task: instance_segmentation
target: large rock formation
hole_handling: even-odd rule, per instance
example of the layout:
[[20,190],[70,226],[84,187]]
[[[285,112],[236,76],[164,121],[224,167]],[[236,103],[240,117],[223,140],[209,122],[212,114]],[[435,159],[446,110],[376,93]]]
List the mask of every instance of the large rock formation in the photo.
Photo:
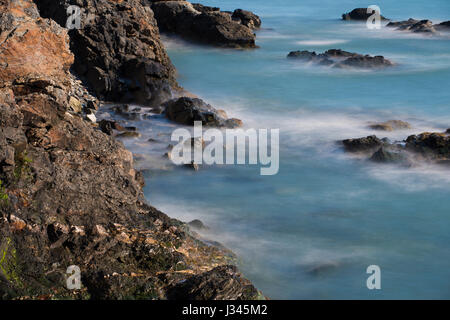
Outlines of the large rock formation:
[[361,55],[361,54],[344,51],[340,49],[331,49],[317,55],[316,52],[304,51],[293,51],[288,54],[288,58],[292,58],[307,62],[312,62],[320,65],[331,66],[337,68],[351,68],[370,69],[390,67],[394,65],[392,62],[382,56]]
[[177,88],[175,77],[175,71],[160,40],[158,28],[151,9],[149,5],[145,5],[145,1],[133,0],[124,1],[120,0],[57,0],[35,0],[42,17],[53,19],[65,28],[68,17],[67,8],[71,5],[78,5],[81,9],[81,29],[70,29],[70,46],[75,55],[75,61],[73,67],[76,73],[86,81],[92,90],[100,98],[112,101],[131,101],[149,105],[157,105],[161,102],[171,97],[171,88]]
[[223,12],[218,8],[209,7],[197,4],[193,5],[186,1],[155,1],[152,5],[153,10],[161,32],[166,32],[176,34],[184,38],[203,43],[226,47],[239,48],[255,48],[255,35],[252,29],[260,27],[261,22],[257,16],[247,11],[237,10],[233,13],[227,12]]
[[[1,0],[0,8],[0,127],[0,299],[22,298],[27,299],[84,298],[101,299],[216,298],[251,299],[259,297],[256,289],[229,265],[229,253],[221,249],[206,245],[191,236],[185,224],[172,219],[144,202],[142,191],[143,176],[134,170],[132,154],[121,144],[99,130],[95,124],[85,120],[70,107],[70,99],[73,88],[69,69],[73,61],[67,31],[51,20],[40,18],[35,6],[28,0]],[[66,285],[67,267],[75,265],[81,269],[82,290],[69,290]],[[129,10],[124,4],[123,11]]]

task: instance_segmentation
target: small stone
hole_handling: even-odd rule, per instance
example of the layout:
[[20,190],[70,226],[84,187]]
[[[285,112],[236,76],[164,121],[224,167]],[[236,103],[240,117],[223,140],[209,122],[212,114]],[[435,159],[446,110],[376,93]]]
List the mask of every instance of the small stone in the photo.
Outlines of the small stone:
[[96,123],[96,116],[93,114],[88,114],[87,116],[86,114],[86,119],[87,119],[93,123]]
[[82,109],[82,105],[80,101],[76,98],[72,96],[71,96],[69,100],[69,106],[73,112],[77,113],[81,113]]
[[137,138],[141,136],[140,133],[131,131],[127,131],[117,135],[117,137],[122,138]]

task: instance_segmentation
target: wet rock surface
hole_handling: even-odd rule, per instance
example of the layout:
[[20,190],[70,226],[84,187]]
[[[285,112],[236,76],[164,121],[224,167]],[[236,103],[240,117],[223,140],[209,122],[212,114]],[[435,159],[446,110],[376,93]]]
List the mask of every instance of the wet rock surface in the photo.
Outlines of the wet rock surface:
[[81,23],[81,29],[73,29],[69,32],[71,49],[75,56],[73,68],[78,76],[82,78],[99,98],[114,101],[132,101],[147,105],[157,105],[171,96],[171,90],[177,87],[175,76],[175,70],[160,40],[158,28],[152,11],[149,5],[143,5],[144,1],[134,0],[125,1],[91,0],[84,1],[72,0],[35,0],[42,17],[53,19],[62,26],[66,27],[67,15],[66,10],[69,5],[77,5],[82,8]]
[[293,51],[289,53],[287,57],[305,62],[309,62],[324,66],[329,66],[337,68],[349,68],[372,69],[390,67],[394,65],[392,62],[382,56],[376,56],[364,55],[350,52],[339,49],[331,49],[319,54],[315,52],[307,51]]
[[[260,296],[257,290],[231,266],[229,253],[219,248],[204,244],[190,234],[184,223],[170,218],[145,202],[142,191],[143,175],[134,169],[133,156],[123,145],[103,131],[118,130],[115,123],[96,124],[86,120],[73,106],[78,104],[70,100],[73,89],[69,69],[73,61],[67,31],[54,22],[40,18],[33,3],[27,0],[0,1],[0,60],[10,62],[0,73],[0,257],[0,299],[162,299],[182,297],[233,299],[254,299]],[[82,290],[69,290],[66,286],[66,270],[69,265],[77,265],[81,271]],[[38,58],[43,64],[34,64]],[[17,55],[21,51],[28,54]]]
[[182,97],[180,98],[171,100],[163,104],[163,108],[165,108],[165,114],[168,119],[181,124],[190,125],[194,125],[194,121],[201,121],[203,125],[217,127],[236,128],[242,126],[242,121],[234,118],[228,119],[224,111],[216,109],[202,100],[197,98]]
[[250,12],[242,10],[237,10],[232,13],[220,11],[220,9],[205,6],[198,4],[192,4],[186,1],[157,1],[152,3],[152,8],[161,31],[178,35],[184,38],[207,44],[235,48],[255,48],[255,36],[253,29],[258,28],[261,24],[259,17]]

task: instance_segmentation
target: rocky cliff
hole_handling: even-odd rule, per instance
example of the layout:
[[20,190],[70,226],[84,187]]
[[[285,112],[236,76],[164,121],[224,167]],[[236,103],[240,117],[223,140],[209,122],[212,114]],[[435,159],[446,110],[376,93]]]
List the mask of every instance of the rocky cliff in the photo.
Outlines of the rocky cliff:
[[[141,99],[156,102],[170,92],[167,88],[176,86],[173,68],[161,44],[151,9],[134,0],[37,1],[44,16],[53,16],[57,22],[42,17],[32,0],[0,0],[0,299],[44,299],[65,298],[122,299],[255,299],[261,295],[230,263],[233,255],[225,250],[207,245],[193,237],[184,223],[170,218],[146,203],[142,193],[142,175],[134,170],[132,155],[123,145],[101,131],[96,124],[85,119],[84,110],[95,107],[96,99],[87,92],[70,72],[71,66],[89,84],[99,98],[113,99],[123,94],[128,99]],[[96,23],[81,30],[68,31],[62,27],[64,7],[67,3],[83,2]],[[81,268],[82,290],[70,290],[66,287],[67,269],[71,264]]]

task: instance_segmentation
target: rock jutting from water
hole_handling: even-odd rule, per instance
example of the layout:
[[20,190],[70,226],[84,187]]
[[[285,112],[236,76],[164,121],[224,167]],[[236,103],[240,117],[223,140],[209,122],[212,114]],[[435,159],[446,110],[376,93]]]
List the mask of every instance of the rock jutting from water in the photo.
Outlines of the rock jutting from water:
[[[368,9],[369,8],[357,8],[347,13],[342,14],[342,20],[352,20],[367,21],[370,16],[372,16],[373,13],[367,13]],[[388,20],[390,19],[386,19],[384,16],[380,16],[381,20]]]
[[187,39],[211,45],[235,48],[256,48],[254,29],[259,28],[261,24],[259,17],[249,11],[237,10],[231,13],[222,11],[218,8],[209,7],[198,4],[192,4],[186,1],[157,1],[152,3],[152,8],[154,12],[160,31],[175,34]]
[[[160,39],[158,27],[151,8],[138,0],[118,1],[98,0],[88,0],[78,3],[83,9],[81,16],[81,28],[69,30],[71,49],[74,53],[75,59],[73,66],[74,71],[88,84],[90,88],[100,99],[114,101],[134,102],[147,105],[156,105],[171,97],[172,90],[178,88],[175,78],[175,70]],[[42,17],[51,18],[64,28],[68,17],[66,11],[68,6],[75,3],[69,0],[56,1],[52,0],[35,0]]]
[[228,118],[226,114],[223,110],[218,110],[206,103],[202,100],[197,98],[181,97],[166,102],[161,106],[165,109],[164,113],[168,119],[181,124],[188,125],[194,125],[194,121],[201,121],[202,125],[215,127],[236,128],[242,126],[242,121],[235,118]]
[[394,66],[394,63],[382,56],[376,56],[364,55],[350,52],[339,49],[331,49],[319,54],[315,52],[307,51],[293,51],[288,54],[288,58],[296,59],[305,62],[310,62],[324,66],[329,66],[337,68],[347,68],[370,69],[376,69]]

